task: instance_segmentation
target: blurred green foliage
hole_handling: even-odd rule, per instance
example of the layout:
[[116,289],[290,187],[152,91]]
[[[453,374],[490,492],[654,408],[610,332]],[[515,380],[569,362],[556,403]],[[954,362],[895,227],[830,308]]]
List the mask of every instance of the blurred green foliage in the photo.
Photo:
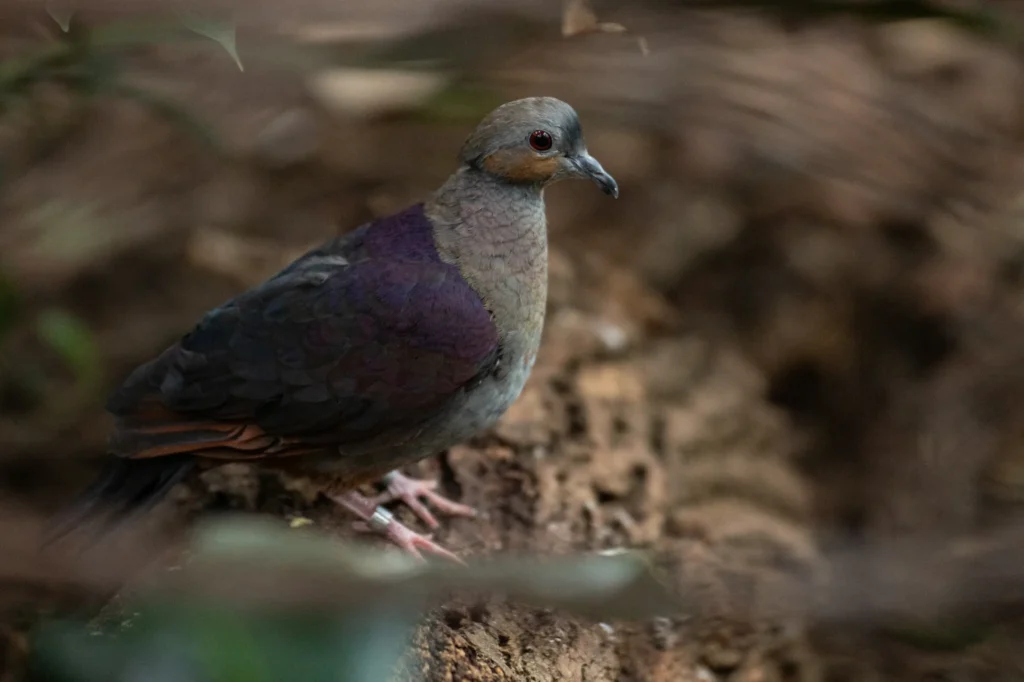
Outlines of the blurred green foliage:
[[[56,83],[85,101],[99,94],[130,99],[187,132],[210,149],[219,150],[218,140],[212,129],[179,103],[159,93],[133,84],[123,77],[120,59],[125,50],[168,41],[200,37],[218,42],[242,68],[236,49],[234,22],[208,19],[191,14],[147,24],[121,23],[89,29],[75,25],[73,0],[46,3],[45,10],[62,30],[56,41],[41,44],[36,50],[0,60],[0,117],[31,106],[36,86]],[[79,395],[89,394],[102,384],[101,357],[92,334],[85,323],[68,311],[48,308],[28,318],[37,338],[55,353],[74,374]],[[92,236],[103,233],[104,225],[98,224],[89,207],[71,207],[56,201],[30,214],[41,237],[37,246],[50,255],[74,260],[89,257],[89,251],[103,244]],[[0,344],[18,325],[21,306],[16,284],[0,272]],[[41,368],[33,367],[8,368],[15,374],[7,379],[19,383],[44,376]],[[31,395],[41,394],[38,387],[23,386]],[[10,173],[6,159],[1,159],[4,171]]]
[[503,558],[467,566],[445,563],[422,563],[395,551],[344,543],[329,535],[248,518],[214,522],[197,533],[181,567],[160,574],[147,590],[119,599],[115,611],[97,622],[53,621],[39,625],[31,637],[33,679],[48,682],[115,682],[123,680],[173,680],[177,682],[255,682],[289,680],[308,682],[384,682],[391,679],[425,607],[454,592],[488,596],[501,593],[512,600],[601,619],[650,617],[674,611],[679,606],[653,574],[648,563],[637,554],[563,556],[555,559]]
[[123,76],[120,59],[126,51],[155,44],[201,38],[212,40],[222,46],[241,69],[242,65],[237,51],[234,23],[195,16],[190,14],[149,23],[123,22],[92,28],[77,27],[71,8],[50,12],[64,32],[56,42],[43,45],[38,50],[0,61],[0,116],[10,112],[19,98],[30,97],[35,86],[42,83],[60,84],[81,97],[91,97],[99,94],[130,99],[195,136],[203,144],[217,149],[217,139],[212,130],[181,104],[154,91],[131,84]]
[[48,622],[39,627],[34,636],[33,679],[51,682],[113,682],[121,680],[174,680],[178,682],[274,682],[293,679],[305,682],[371,682],[388,680],[406,646],[418,615],[415,609],[374,608],[335,613],[249,613],[200,601],[184,602],[161,601],[151,603],[128,626],[116,631],[95,631],[71,621]]
[[[42,344],[57,355],[61,362],[73,375],[76,395],[84,397],[92,394],[102,386],[103,362],[94,335],[85,322],[75,315],[61,308],[47,308],[29,318],[34,327],[34,334]],[[15,365],[5,367],[5,391],[13,391],[32,403],[46,395],[47,374],[38,362],[28,358]],[[6,343],[22,319],[22,305],[19,295],[10,280],[0,274],[0,349]]]
[[92,333],[82,320],[64,310],[55,308],[50,308],[42,311],[36,319],[36,331],[41,341],[59,355],[64,363],[74,372],[77,382],[83,391],[87,391],[97,386],[100,382],[102,361]]

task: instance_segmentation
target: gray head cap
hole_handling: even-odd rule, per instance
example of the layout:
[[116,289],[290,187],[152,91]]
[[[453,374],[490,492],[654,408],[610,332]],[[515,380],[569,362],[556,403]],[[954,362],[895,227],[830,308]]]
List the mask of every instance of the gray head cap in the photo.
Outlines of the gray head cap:
[[550,97],[530,97],[505,103],[488,114],[467,139],[460,152],[460,161],[470,165],[478,165],[483,158],[500,150],[526,145],[532,132],[539,130],[547,131],[552,137],[552,149],[566,153],[574,153],[583,143],[582,133],[577,114],[571,106],[561,100]]

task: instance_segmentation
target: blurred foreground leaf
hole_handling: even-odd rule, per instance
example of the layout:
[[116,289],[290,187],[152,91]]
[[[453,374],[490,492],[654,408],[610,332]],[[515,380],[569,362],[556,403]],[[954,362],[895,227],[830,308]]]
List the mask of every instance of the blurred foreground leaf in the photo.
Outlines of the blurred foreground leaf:
[[568,556],[544,559],[502,558],[468,566],[420,563],[396,551],[344,543],[329,535],[249,518],[217,522],[199,530],[181,569],[165,572],[134,596],[124,596],[123,615],[98,632],[79,622],[52,622],[36,630],[33,643],[33,665],[39,679],[57,682],[103,682],[132,679],[219,682],[257,682],[277,680],[377,682],[389,679],[424,608],[451,593],[502,594],[515,601],[565,610],[594,619],[638,618],[678,611],[678,604],[653,576],[646,561],[634,554]]
[[224,599],[246,606],[263,606],[335,609],[377,602],[382,594],[403,602],[423,603],[449,591],[492,595],[499,592],[511,600],[564,610],[593,619],[642,618],[675,611],[681,606],[655,577],[644,555],[625,551],[614,555],[584,554],[541,558],[504,556],[460,566],[447,563],[421,563],[394,549],[344,543],[324,532],[290,530],[286,525],[242,517],[201,527],[195,537],[187,566],[169,575],[156,588],[184,594],[200,592],[213,599]]

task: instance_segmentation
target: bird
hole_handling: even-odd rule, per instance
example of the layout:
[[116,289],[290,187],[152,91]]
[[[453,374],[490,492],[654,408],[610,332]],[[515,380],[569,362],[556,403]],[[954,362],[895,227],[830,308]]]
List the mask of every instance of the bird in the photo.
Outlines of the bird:
[[[439,495],[436,481],[407,478],[399,469],[456,445],[492,426],[519,396],[534,365],[541,339],[547,300],[548,241],[544,191],[555,182],[571,179],[591,180],[604,194],[618,198],[618,183],[588,151],[576,110],[554,97],[529,97],[504,103],[485,116],[460,147],[458,168],[430,196],[393,214],[371,220],[303,254],[267,280],[208,311],[182,338],[151,360],[136,368],[112,395],[105,408],[114,418],[104,469],[52,525],[48,543],[101,514],[107,518],[103,531],[152,508],[190,474],[232,461],[307,477],[332,501],[355,515],[366,526],[420,561],[425,553],[459,561],[452,552],[398,521],[384,505],[402,501],[433,530],[439,523],[421,499],[445,514],[472,516],[475,510]],[[368,483],[384,483],[385,492],[374,498],[357,491]]]

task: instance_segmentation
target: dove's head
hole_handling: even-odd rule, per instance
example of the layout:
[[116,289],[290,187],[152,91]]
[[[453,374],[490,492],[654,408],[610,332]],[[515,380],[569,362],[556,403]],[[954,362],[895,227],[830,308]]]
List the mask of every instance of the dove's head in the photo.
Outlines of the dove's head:
[[618,186],[615,180],[587,150],[578,118],[572,107],[560,100],[548,97],[531,97],[506,103],[488,114],[464,143],[460,155],[461,162],[469,166],[481,170],[515,184],[535,184],[543,187],[559,180],[572,178],[592,180],[605,194],[618,197]]

